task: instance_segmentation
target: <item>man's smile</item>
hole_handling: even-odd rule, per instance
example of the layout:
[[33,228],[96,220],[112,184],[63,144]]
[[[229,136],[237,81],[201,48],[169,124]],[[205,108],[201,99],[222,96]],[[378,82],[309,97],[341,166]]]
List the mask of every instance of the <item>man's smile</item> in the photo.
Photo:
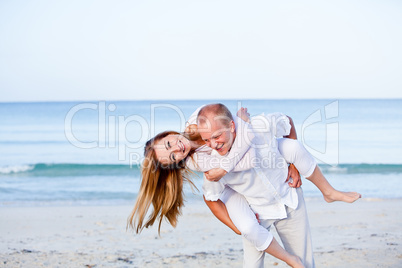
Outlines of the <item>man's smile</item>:
[[224,145],[223,142],[222,144],[218,144],[215,149],[218,151],[221,150]]

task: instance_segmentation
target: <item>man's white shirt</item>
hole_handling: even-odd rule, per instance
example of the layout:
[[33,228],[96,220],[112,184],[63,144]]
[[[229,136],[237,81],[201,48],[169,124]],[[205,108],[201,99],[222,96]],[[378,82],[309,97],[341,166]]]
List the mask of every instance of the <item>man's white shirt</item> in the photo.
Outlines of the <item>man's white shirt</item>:
[[190,168],[201,171],[206,171],[215,167],[220,167],[230,171],[218,182],[209,182],[204,175],[203,192],[206,200],[214,201],[224,198],[226,186],[231,188],[245,197],[253,211],[259,214],[260,219],[281,219],[287,217],[285,205],[296,210],[298,203],[298,197],[295,189],[290,187],[286,181],[288,170],[288,166],[285,160],[279,152],[276,139],[288,135],[291,127],[287,116],[280,113],[275,113],[271,114],[262,114],[251,118],[251,124],[247,124],[242,119],[235,118],[236,130],[236,139],[229,153],[225,156],[221,156],[217,151],[205,146],[201,147],[192,157],[197,164],[195,167],[192,159],[186,160]]

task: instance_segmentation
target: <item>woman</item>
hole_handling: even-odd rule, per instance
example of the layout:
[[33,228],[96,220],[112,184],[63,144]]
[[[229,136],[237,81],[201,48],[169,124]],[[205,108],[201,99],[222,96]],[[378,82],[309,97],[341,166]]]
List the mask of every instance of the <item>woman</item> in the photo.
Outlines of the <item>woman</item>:
[[[144,153],[144,159],[141,170],[142,181],[136,203],[129,219],[129,226],[136,230],[137,233],[141,232],[144,227],[147,228],[153,225],[155,221],[159,218],[159,223],[158,232],[160,232],[161,224],[164,216],[172,226],[176,227],[177,223],[177,219],[180,214],[183,203],[183,182],[186,181],[193,187],[195,186],[189,177],[191,171],[185,164],[185,156],[191,156],[198,147],[194,144],[194,148],[187,147],[189,150],[178,157],[176,162],[168,164],[164,164],[157,160],[155,149],[155,144],[159,143],[162,141],[169,140],[173,137],[179,136],[189,144],[191,137],[186,137],[175,131],[166,131],[157,135],[146,143]],[[147,221],[144,224],[144,218],[152,203],[153,210]]]

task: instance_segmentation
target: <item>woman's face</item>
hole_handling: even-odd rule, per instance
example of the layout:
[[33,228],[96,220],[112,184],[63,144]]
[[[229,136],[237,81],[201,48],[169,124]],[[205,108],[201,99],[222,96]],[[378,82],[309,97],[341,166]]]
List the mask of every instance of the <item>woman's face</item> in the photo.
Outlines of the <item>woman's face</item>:
[[190,141],[182,135],[177,135],[171,134],[161,139],[155,143],[154,148],[158,161],[163,164],[170,164],[177,163],[184,159],[189,153],[191,149]]

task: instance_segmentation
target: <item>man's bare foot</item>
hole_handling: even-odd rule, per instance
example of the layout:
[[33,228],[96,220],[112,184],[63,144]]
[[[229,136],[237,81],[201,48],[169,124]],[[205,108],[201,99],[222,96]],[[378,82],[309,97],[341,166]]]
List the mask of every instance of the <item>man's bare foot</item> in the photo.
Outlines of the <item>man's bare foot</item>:
[[333,192],[327,195],[324,195],[324,198],[326,202],[330,203],[336,201],[341,201],[349,203],[352,203],[361,198],[361,194],[360,194],[356,192],[343,192],[335,190]]
[[291,261],[287,262],[288,265],[294,268],[303,268],[305,267],[302,262],[300,258],[296,256],[292,256]]

